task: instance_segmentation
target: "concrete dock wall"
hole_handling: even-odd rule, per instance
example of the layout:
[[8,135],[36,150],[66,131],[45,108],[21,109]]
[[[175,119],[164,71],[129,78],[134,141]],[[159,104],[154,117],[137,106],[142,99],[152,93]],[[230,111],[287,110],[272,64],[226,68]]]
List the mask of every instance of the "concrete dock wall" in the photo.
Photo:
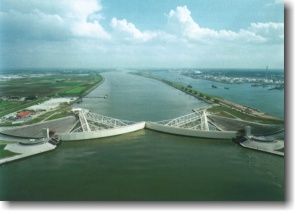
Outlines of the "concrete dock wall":
[[6,163],[21,159],[35,155],[43,153],[49,151],[54,150],[57,146],[51,144],[47,142],[46,143],[33,145],[22,145],[18,143],[14,144],[9,144],[3,149],[5,150],[19,154],[14,156],[1,159],[0,160],[0,165]]
[[266,142],[256,141],[249,139],[245,141],[240,143],[241,146],[247,148],[268,153],[277,155],[284,156],[284,152],[281,152],[280,149],[284,148],[284,141],[278,141]]

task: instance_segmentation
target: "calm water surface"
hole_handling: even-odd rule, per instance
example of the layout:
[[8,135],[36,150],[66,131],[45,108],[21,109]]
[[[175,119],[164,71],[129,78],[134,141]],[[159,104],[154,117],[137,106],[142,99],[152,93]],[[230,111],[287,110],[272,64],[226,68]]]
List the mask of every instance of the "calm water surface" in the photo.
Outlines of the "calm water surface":
[[165,84],[158,81],[129,74],[125,72],[120,73],[116,72],[109,72],[102,74],[106,79],[104,83],[87,96],[101,96],[108,95],[108,99],[85,99],[83,103],[74,105],[80,107],[89,109],[93,112],[121,119],[136,121],[157,121],[169,119],[188,114],[188,113],[192,113],[192,109],[200,107],[206,106],[207,104],[196,99]]
[[[133,133],[107,138],[84,141],[65,142],[55,151],[5,165],[0,167],[0,179],[1,185],[0,200],[197,200],[284,200],[284,158],[241,148],[229,140],[217,140],[193,138],[164,134],[148,130],[142,130]],[[76,105],[104,115],[129,120],[139,121],[144,120],[155,121],[173,118],[189,113],[194,108],[204,106],[204,103],[164,84],[154,80],[117,72],[108,72],[103,74],[107,81],[88,95],[95,96],[108,95],[108,99],[86,99],[81,105]]]
[[[251,87],[252,83],[232,84],[228,84],[199,79],[194,79],[180,74],[180,71],[167,71],[154,71],[150,73],[152,74],[188,86],[190,83],[193,87],[193,89],[212,95],[218,96],[238,103],[253,107],[278,117],[284,119],[284,90],[268,90],[275,86],[265,87]],[[215,85],[219,88],[212,88],[212,85]],[[229,88],[228,90],[223,88],[225,87]]]

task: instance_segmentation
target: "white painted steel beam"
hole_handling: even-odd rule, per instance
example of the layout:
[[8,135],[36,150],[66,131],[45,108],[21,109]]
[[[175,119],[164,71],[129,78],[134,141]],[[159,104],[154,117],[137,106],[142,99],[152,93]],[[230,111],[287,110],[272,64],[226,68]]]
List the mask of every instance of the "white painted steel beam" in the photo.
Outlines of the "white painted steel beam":
[[[74,132],[80,132],[78,131],[87,132],[101,130],[117,128],[127,126],[135,123],[134,122],[122,120],[117,119],[97,114],[89,112],[89,111],[81,109],[82,110],[78,110],[79,117],[81,125],[81,128],[77,128]],[[202,110],[176,118],[171,120],[156,122],[165,126],[182,128],[189,129],[195,129],[205,131],[209,131],[209,126],[208,121],[205,110]]]
[[164,125],[168,126],[179,127],[195,121],[198,120],[199,120],[199,116],[197,114],[193,113],[183,116],[177,118],[172,120],[166,124]]
[[207,120],[206,111],[204,110],[202,111],[201,122],[201,130],[205,131],[209,131],[208,121]]
[[84,110],[80,110],[79,113],[79,118],[83,132],[90,132],[91,130],[87,121],[86,116],[85,118],[85,113],[86,113],[88,112]]
[[78,112],[79,119],[80,123],[81,126],[74,130],[72,131],[75,132],[88,132],[106,129],[110,129],[115,128],[127,126],[136,123],[129,121],[121,120],[105,116],[89,112],[90,111],[86,110],[78,108],[79,109],[74,110],[74,112]]
[[110,127],[111,128],[119,127],[124,126],[126,126],[130,123],[125,123],[126,121],[125,122],[118,119],[116,119],[93,113],[89,113],[87,114],[86,115],[86,119],[89,121],[93,122]]
[[209,127],[205,109],[201,111],[198,111],[194,113],[189,114],[184,116],[179,117],[175,119],[157,122],[158,123],[164,125],[164,126],[177,127],[189,129],[197,129],[205,131],[209,131]]

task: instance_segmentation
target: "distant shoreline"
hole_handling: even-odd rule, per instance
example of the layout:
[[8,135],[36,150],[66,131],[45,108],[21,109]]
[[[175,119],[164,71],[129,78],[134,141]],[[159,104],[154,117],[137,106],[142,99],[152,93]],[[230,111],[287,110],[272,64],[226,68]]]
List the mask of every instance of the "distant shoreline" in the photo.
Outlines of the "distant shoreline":
[[219,106],[217,107],[211,108],[208,110],[215,110],[218,108],[216,112],[220,112],[224,110],[227,111],[229,110],[239,116],[239,118],[247,120],[256,121],[260,123],[271,124],[269,123],[276,124],[283,124],[284,120],[261,111],[259,111],[248,106],[242,105],[220,97],[206,94],[187,87],[182,85],[150,74],[145,72],[141,73],[142,72],[133,72],[129,73],[135,75],[154,79],[162,82],[183,92],[194,97],[214,106]]

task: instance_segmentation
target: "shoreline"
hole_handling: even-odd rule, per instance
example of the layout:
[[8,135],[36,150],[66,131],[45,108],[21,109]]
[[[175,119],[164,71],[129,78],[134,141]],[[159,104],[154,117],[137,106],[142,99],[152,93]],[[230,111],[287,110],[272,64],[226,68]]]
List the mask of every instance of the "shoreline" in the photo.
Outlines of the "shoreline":
[[86,96],[87,95],[99,86],[103,83],[105,82],[105,78],[101,75],[102,80],[95,85],[90,88],[83,93],[82,97]]
[[[104,82],[105,82],[105,78],[104,77],[100,75],[101,77],[101,81],[100,81],[96,84],[90,88],[86,90],[83,94],[84,95],[78,95],[62,96],[58,98],[65,98],[67,97],[74,98],[76,99],[69,103],[70,106],[79,99],[82,98],[87,95],[99,86]],[[22,126],[26,126],[27,124],[28,123],[24,122],[26,124],[18,125],[20,124],[13,125],[15,124],[10,124],[4,125],[6,124],[1,124],[1,127],[13,127]],[[55,120],[60,118],[64,118],[69,116],[69,114],[65,114],[65,115],[58,118],[52,119],[50,120]],[[19,111],[20,110],[24,110],[28,107],[24,107],[18,110],[13,112],[14,113]],[[54,110],[59,110],[57,106],[56,108],[50,110],[45,112],[46,113],[51,111],[51,110],[56,111]],[[37,121],[39,122],[33,123],[34,124],[41,123],[41,121]],[[37,104],[34,104],[30,106],[33,106]],[[53,116],[57,114],[55,114],[50,115]],[[37,117],[34,119],[38,118],[40,117]],[[49,118],[51,117],[47,117],[47,119]],[[40,102],[42,101],[40,100],[39,100]],[[44,100],[43,101],[44,103]]]
[[221,109],[228,108],[226,109],[234,110],[242,115],[249,116],[248,119],[252,117],[254,119],[260,119],[260,121],[279,123],[284,124],[284,120],[274,116],[258,110],[254,108],[236,103],[232,101],[216,96],[210,95],[200,92],[188,87],[168,80],[155,76],[152,75],[146,72],[145,73],[137,72],[130,72],[130,75],[131,74],[152,79],[157,80],[166,84],[187,94],[205,102],[211,105],[213,106],[211,107],[217,106],[224,107],[219,109]]
[[[20,111],[25,109],[31,106],[39,104],[44,102],[54,97],[73,97],[79,98],[86,95],[92,91],[100,85],[105,81],[105,78],[101,76],[103,75],[98,74],[93,81],[93,83],[96,79],[96,84],[95,84],[90,87],[87,86],[82,92],[78,91],[69,94],[64,92],[74,89],[83,85],[87,84],[89,82],[84,81],[84,83],[82,84],[77,84],[76,86],[72,86],[63,89],[62,86],[59,91],[55,90],[51,90],[49,94],[45,95],[46,94],[41,95],[36,99],[32,101],[27,102],[23,104],[23,102],[18,105],[11,108],[6,109],[0,112],[1,116],[0,117],[6,116],[6,115]],[[24,96],[32,94],[28,90],[28,94],[26,93],[22,95]],[[30,85],[36,83],[32,81]]]

